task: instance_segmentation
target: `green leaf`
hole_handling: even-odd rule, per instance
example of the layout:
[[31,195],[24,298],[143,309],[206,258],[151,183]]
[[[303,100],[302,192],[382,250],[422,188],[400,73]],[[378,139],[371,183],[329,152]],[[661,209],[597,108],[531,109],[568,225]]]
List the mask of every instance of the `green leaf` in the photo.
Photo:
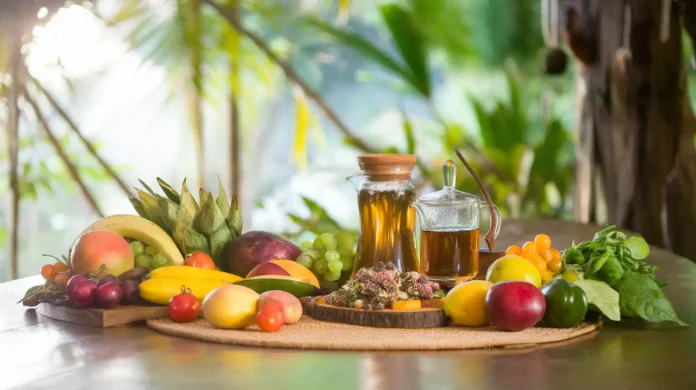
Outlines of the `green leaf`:
[[167,232],[173,232],[175,225],[178,220],[178,214],[180,207],[170,199],[157,195],[156,197],[160,209],[160,213],[163,219],[163,223],[167,226]]
[[359,35],[346,30],[335,27],[317,18],[306,19],[310,25],[317,28],[331,36],[336,41],[356,51],[368,59],[380,65],[386,69],[392,72],[414,88],[418,90],[419,83],[415,76],[411,72],[411,71],[398,63],[379,48],[366,39]]
[[654,322],[672,322],[684,326],[689,326],[679,319],[671,304],[660,287],[649,275],[631,272],[622,280],[618,288],[620,299],[620,303],[621,313],[625,316],[630,317],[634,317],[638,316],[647,321]]
[[648,257],[650,250],[649,246],[646,241],[642,237],[638,236],[634,236],[624,241],[623,245],[630,251],[630,255],[633,259],[638,260],[642,260]]
[[243,225],[243,221],[238,199],[236,195],[233,195],[231,205],[228,214],[226,218],[226,222],[231,232],[234,237],[239,237],[242,233]]
[[196,202],[192,195],[189,191],[186,182],[185,178],[182,184],[181,197],[181,201],[180,205],[181,209],[180,212],[186,216],[181,219],[188,221],[192,221],[199,212],[199,206]]
[[621,321],[621,315],[619,303],[619,293],[604,282],[592,280],[577,280],[572,283],[576,285],[584,291],[588,299],[588,303],[597,309],[594,311],[599,311],[612,321]]
[[428,67],[426,42],[421,32],[418,28],[416,18],[410,12],[398,5],[394,4],[388,4],[380,7],[380,11],[389,29],[403,60],[409,69],[416,83],[415,88],[426,97],[431,97],[431,86]]
[[156,198],[148,193],[136,188],[139,197],[145,213],[148,219],[156,224],[162,228],[162,229],[167,230],[167,225],[165,224],[160,212],[159,206]]
[[141,201],[135,198],[129,196],[129,200],[137,213],[140,216],[147,219],[148,217],[147,213],[146,213],[142,203],[141,202]]
[[208,237],[215,231],[220,228],[220,226],[225,224],[225,219],[221,213],[210,193],[201,189],[200,196],[200,202],[201,204],[200,209],[193,221],[193,226],[197,232],[201,233],[207,237]]
[[402,113],[403,123],[403,128],[407,146],[406,147],[406,154],[415,154],[415,141],[413,133],[413,128],[412,124],[408,118],[405,113]]
[[143,180],[139,179],[138,180],[141,184],[147,191],[150,195],[155,196],[156,194],[149,185],[146,184]]
[[210,255],[210,251],[206,237],[189,226],[177,220],[172,236],[172,237],[183,255],[185,256],[195,251],[200,251]]
[[220,211],[223,216],[227,216],[229,214],[230,204],[224,187],[218,175],[218,180],[219,186],[218,195],[216,199],[216,203]]
[[177,205],[179,205],[181,200],[180,196],[174,188],[168,184],[163,180],[161,178],[157,177],[156,179],[160,187],[168,198]]

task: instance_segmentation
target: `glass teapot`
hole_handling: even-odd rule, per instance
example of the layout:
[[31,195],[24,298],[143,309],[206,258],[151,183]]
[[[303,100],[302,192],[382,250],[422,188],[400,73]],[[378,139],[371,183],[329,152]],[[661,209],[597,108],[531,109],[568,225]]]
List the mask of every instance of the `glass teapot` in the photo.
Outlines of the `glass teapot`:
[[[442,168],[444,189],[421,196],[413,205],[417,211],[420,220],[421,240],[420,263],[421,272],[431,280],[451,285],[475,278],[479,270],[479,242],[480,238],[479,221],[479,213],[481,208],[488,208],[488,204],[475,195],[455,190],[456,170],[456,165],[451,159],[444,163]],[[499,222],[494,231],[494,239],[498,234],[501,227]],[[493,205],[493,211],[500,221],[500,216],[498,208]]]

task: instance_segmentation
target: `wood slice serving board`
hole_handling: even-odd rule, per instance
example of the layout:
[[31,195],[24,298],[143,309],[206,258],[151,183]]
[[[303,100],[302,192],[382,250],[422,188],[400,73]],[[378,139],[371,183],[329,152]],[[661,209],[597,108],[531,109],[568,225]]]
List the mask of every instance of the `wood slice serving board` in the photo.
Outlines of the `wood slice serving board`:
[[493,327],[471,328],[448,326],[444,327],[419,329],[379,328],[367,327],[319,321],[304,315],[298,323],[284,326],[277,332],[266,333],[253,326],[243,330],[220,330],[202,318],[190,323],[176,323],[168,318],[148,320],[147,326],[159,332],[174,336],[210,342],[243,346],[277,348],[366,351],[395,351],[454,350],[484,348],[516,348],[533,346],[538,344],[559,342],[594,333],[602,324],[584,322],[572,328],[546,328],[536,327],[517,332],[507,332]]
[[370,327],[385,328],[432,328],[445,326],[448,323],[443,309],[439,308],[426,307],[415,310],[368,310],[339,307],[326,304],[321,298],[310,302],[305,307],[305,314],[317,320],[331,322]]
[[167,306],[119,306],[113,309],[77,308],[53,305],[46,303],[41,303],[38,307],[39,314],[57,320],[73,323],[98,327],[108,327],[151,319],[163,318],[168,316]]

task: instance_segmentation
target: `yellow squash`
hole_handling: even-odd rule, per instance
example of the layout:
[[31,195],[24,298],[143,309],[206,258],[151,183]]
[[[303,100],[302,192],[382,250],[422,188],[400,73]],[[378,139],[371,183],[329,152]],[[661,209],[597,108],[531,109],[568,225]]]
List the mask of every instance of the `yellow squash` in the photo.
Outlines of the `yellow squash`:
[[201,279],[160,278],[150,279],[143,282],[139,285],[139,292],[142,299],[149,302],[164,305],[168,304],[169,300],[182,292],[182,288],[194,295],[201,303],[209,293],[217,288],[228,284],[227,282],[219,280]]
[[221,271],[187,266],[167,266],[158,268],[152,271],[149,276],[149,279],[160,279],[164,278],[171,279],[208,280],[215,280],[230,283],[235,283],[244,279],[234,274]]

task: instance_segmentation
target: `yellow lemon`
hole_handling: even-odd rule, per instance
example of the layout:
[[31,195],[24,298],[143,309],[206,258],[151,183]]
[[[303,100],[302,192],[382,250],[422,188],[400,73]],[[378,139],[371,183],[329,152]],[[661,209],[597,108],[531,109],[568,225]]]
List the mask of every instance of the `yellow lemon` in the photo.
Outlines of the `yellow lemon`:
[[444,299],[444,308],[445,312],[451,319],[455,325],[476,327],[477,326],[484,326],[488,324],[488,316],[486,302],[486,295],[488,291],[493,285],[491,282],[478,280],[460,283],[452,289]]
[[506,281],[523,281],[531,283],[540,288],[542,284],[541,274],[533,264],[528,260],[522,257],[515,255],[507,255],[497,260],[489,267],[486,278],[489,282],[496,283]]

